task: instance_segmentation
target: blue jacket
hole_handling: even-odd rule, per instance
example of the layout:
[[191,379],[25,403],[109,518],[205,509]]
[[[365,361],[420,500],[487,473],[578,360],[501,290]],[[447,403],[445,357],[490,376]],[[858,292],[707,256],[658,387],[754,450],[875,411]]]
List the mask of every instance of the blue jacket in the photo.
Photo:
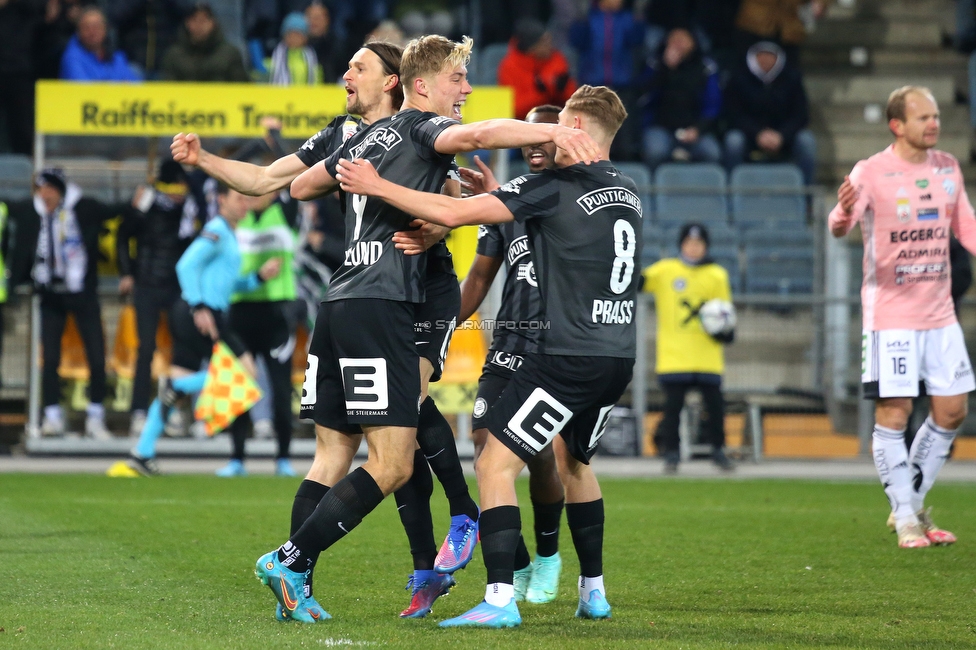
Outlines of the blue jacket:
[[114,51],[108,60],[104,61],[99,60],[96,55],[83,47],[76,36],[72,36],[61,58],[60,79],[80,81],[139,81],[140,77],[131,69],[125,56],[121,51]]
[[235,234],[223,217],[218,216],[208,222],[177,262],[176,270],[183,298],[190,306],[205,305],[215,311],[224,311],[228,308],[232,294],[236,292],[249,292],[255,290],[261,282],[256,272],[239,278],[241,258],[237,240]]
[[631,12],[624,10],[616,12],[605,12],[594,6],[590,10],[586,20],[577,21],[570,27],[570,44],[578,51],[578,79],[580,84],[605,85],[615,89],[630,87],[635,82],[634,65],[634,48],[644,43],[645,26],[636,20]]

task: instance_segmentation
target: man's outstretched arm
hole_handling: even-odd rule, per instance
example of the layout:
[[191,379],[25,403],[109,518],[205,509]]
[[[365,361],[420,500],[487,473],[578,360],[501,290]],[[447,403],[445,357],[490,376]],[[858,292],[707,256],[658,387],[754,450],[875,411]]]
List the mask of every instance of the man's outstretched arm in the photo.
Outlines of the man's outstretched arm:
[[171,151],[174,161],[198,167],[210,176],[224,183],[233,189],[247,195],[260,196],[286,187],[298,176],[308,168],[295,153],[280,158],[267,166],[260,166],[245,162],[226,159],[211,153],[201,147],[199,136],[194,133],[185,134],[181,133],[175,136],[171,145]]
[[[514,216],[496,196],[485,194],[461,199],[414,190],[397,185],[380,177],[370,162],[362,159],[351,161],[340,159],[337,169],[337,180],[344,191],[361,195],[377,197],[396,208],[426,221],[453,228],[464,225],[498,223],[514,220]],[[294,183],[291,194],[295,195]]]
[[298,200],[309,201],[325,195],[339,187],[338,181],[329,174],[325,166],[325,160],[310,167],[291,182],[291,196]]
[[483,149],[494,149],[517,148],[552,142],[559,148],[564,149],[575,163],[583,162],[588,164],[601,159],[600,146],[582,129],[546,123],[528,123],[520,120],[508,119],[493,119],[463,125],[451,126],[438,135],[434,143],[435,150],[442,154],[457,154]]

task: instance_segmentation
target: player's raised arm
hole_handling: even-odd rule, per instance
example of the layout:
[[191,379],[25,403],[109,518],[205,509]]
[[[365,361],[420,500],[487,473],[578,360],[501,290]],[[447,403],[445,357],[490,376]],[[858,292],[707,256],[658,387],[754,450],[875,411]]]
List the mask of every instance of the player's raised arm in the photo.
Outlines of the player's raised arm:
[[828,224],[831,234],[835,237],[841,237],[850,232],[856,222],[861,218],[869,201],[869,197],[862,180],[860,164],[852,172],[850,176],[846,176],[838,191],[838,203],[828,216]]
[[511,119],[493,119],[470,124],[453,126],[443,131],[436,139],[434,145],[437,152],[444,154],[454,154],[486,149],[518,148],[552,142],[559,148],[564,149],[574,163],[584,162],[588,164],[601,159],[600,147],[589,135],[580,129],[554,124],[537,124]]
[[260,166],[249,163],[222,158],[203,149],[198,135],[194,133],[185,134],[179,133],[173,139],[171,146],[171,154],[176,162],[196,166],[212,177],[224,183],[238,192],[253,196],[258,196],[287,187],[292,180],[308,168],[295,154],[286,155],[267,166]]
[[327,170],[323,160],[300,174],[291,184],[291,194],[294,199],[306,201],[311,200],[329,193],[338,187],[338,180],[332,177]]
[[381,178],[370,162],[362,159],[351,161],[340,159],[337,168],[337,177],[341,188],[348,193],[377,197],[396,208],[424,220],[452,228],[472,224],[500,223],[514,220],[514,216],[499,199],[489,194],[460,199],[408,189]]

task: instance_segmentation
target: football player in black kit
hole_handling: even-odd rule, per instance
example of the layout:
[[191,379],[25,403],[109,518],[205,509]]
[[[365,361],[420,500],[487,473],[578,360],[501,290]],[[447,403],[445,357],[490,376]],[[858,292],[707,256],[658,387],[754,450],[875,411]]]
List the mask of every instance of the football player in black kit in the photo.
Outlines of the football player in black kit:
[[[578,617],[596,619],[611,617],[603,581],[602,550],[604,511],[601,490],[589,462],[603,433],[609,413],[632,377],[636,338],[633,314],[636,301],[642,210],[635,184],[607,161],[583,166],[559,150],[556,155],[556,168],[516,178],[490,193],[462,199],[424,195],[385,179],[369,160],[343,159],[336,168],[343,191],[377,199],[427,221],[451,227],[468,224],[524,221],[548,327],[540,336],[538,352],[529,354],[486,417],[490,436],[476,466],[482,509],[480,526],[482,550],[488,574],[485,601],[466,613],[440,623],[444,626],[514,627],[521,623],[513,586],[514,560],[521,524],[514,483],[524,465],[551,442],[565,489],[567,519],[580,562]],[[583,86],[574,93],[560,114],[559,124],[584,130],[599,143],[601,160],[608,158],[610,145],[627,113],[617,95],[606,87]]]
[[[472,556],[477,536],[478,509],[468,490],[449,425],[429,397],[421,406],[417,437],[422,449],[416,453],[414,474],[408,483],[395,492],[398,511],[410,541],[415,566],[410,606],[400,614],[405,617],[423,617],[429,612],[431,603],[444,592],[446,579],[433,575],[435,566],[439,573],[452,573],[466,565]],[[312,137],[297,151],[264,167],[218,157],[202,149],[196,134],[178,134],[170,147],[177,160],[194,165],[243,192],[253,194],[286,188],[300,173],[324,159],[362,126],[393,114],[402,106],[403,94],[399,79],[402,47],[384,42],[368,42],[353,56],[345,76],[348,115],[339,116]],[[358,442],[343,435],[341,453],[321,439],[329,433],[317,426],[318,444],[313,465],[297,492],[293,506],[290,535],[295,533],[332,485],[348,474]],[[427,263],[427,301],[416,306],[415,323],[449,322],[457,316],[460,303],[458,283],[449,252],[441,237]],[[445,489],[453,521],[439,554],[434,541],[429,501],[433,487],[427,460]],[[421,357],[421,375],[436,381],[442,371],[449,329],[418,339],[416,348]],[[309,609],[322,616],[324,611],[312,597],[312,580],[305,582]],[[448,232],[442,227],[427,227],[423,234],[429,237]],[[456,177],[447,182],[448,189],[459,195]],[[282,621],[286,614],[279,603],[276,616]]]
[[[303,404],[327,433],[319,438],[329,456],[346,454],[355,435],[365,431],[370,456],[364,465],[335,484],[324,496],[316,509],[286,544],[260,558],[255,570],[290,616],[305,609],[303,587],[320,553],[342,538],[389,493],[403,485],[414,471],[418,400],[423,401],[413,317],[417,305],[425,301],[428,255],[407,256],[394,248],[394,233],[410,229],[411,216],[363,196],[346,194],[346,256],[321,307],[309,351],[309,367]],[[595,160],[597,145],[582,132],[554,125],[530,125],[514,120],[495,120],[460,126],[460,107],[471,90],[465,76],[471,45],[470,38],[459,44],[438,36],[428,36],[409,43],[400,65],[405,98],[403,109],[389,118],[378,120],[346,140],[342,149],[301,175],[291,184],[294,198],[308,200],[339,186],[333,175],[339,157],[366,157],[395,178],[432,196],[441,188],[454,166],[453,154],[489,146],[499,148],[554,141],[580,160]],[[454,580],[448,574],[432,579],[437,594],[446,592]]]
[[[479,308],[503,262],[507,271],[500,305],[496,315],[493,339],[486,359],[474,405],[472,422],[476,461],[487,441],[486,415],[524,360],[524,354],[536,351],[542,320],[541,300],[524,224],[514,221],[505,223],[479,226],[477,253],[461,288],[461,310],[459,321],[463,323]],[[523,538],[519,538],[515,559],[514,585],[516,601],[526,600],[536,604],[550,602],[556,598],[562,562],[558,550],[560,521],[564,505],[564,491],[557,472],[552,447],[548,446],[528,462],[530,499],[533,507],[537,559],[532,563]],[[475,157],[479,171],[461,169],[462,185],[473,194],[485,193],[500,187],[489,167]],[[531,173],[538,173],[553,165],[556,147],[550,143],[523,148],[522,153]],[[525,119],[532,123],[557,123],[560,107],[544,105],[530,109]]]

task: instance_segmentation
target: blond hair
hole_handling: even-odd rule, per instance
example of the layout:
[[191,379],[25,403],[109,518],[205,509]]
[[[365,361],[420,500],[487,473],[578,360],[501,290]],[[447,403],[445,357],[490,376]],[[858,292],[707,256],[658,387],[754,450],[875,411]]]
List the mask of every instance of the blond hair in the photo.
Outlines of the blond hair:
[[597,86],[583,85],[578,88],[565,104],[565,110],[584,114],[590,118],[611,138],[615,135],[626,118],[628,113],[617,93],[605,86]]
[[428,35],[413,40],[408,43],[404,51],[400,66],[402,82],[405,89],[411,90],[415,79],[438,74],[446,67],[453,68],[462,65],[467,65],[470,59],[474,40],[465,35],[459,43],[438,35]]
[[886,117],[888,121],[895,119],[902,121],[906,121],[906,112],[907,96],[914,93],[926,96],[935,104],[935,99],[930,89],[924,86],[906,85],[893,91],[889,96],[886,107]]

